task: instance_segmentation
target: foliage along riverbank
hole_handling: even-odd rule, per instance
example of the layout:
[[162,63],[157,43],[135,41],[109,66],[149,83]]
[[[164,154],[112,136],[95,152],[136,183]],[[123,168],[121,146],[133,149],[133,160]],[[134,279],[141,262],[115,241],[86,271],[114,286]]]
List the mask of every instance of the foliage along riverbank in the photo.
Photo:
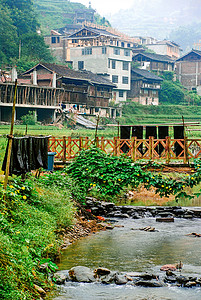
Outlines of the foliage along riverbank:
[[[75,221],[75,216],[76,210],[74,205],[74,201],[84,204],[87,195],[95,196],[99,199],[114,201],[115,197],[127,189],[129,185],[133,188],[143,185],[147,189],[154,185],[158,194],[162,196],[166,196],[173,195],[177,197],[184,196],[188,196],[184,190],[187,187],[192,187],[196,185],[200,182],[201,176],[200,161],[195,161],[195,173],[182,178],[177,181],[171,178],[164,177],[160,174],[156,175],[148,171],[128,158],[124,157],[116,157],[110,156],[93,146],[92,148],[86,151],[81,151],[80,155],[66,169],[61,172],[56,172],[45,175],[38,179],[35,178],[31,175],[24,181],[16,177],[11,180],[8,187],[5,201],[4,198],[4,193],[2,185],[0,185],[0,242],[1,246],[0,251],[0,291],[1,299],[18,300],[25,299],[29,300],[40,299],[40,293],[36,290],[40,287],[47,291],[51,287],[52,283],[48,280],[48,274],[57,269],[56,265],[53,262],[58,255],[62,245],[65,231],[72,226]],[[81,211],[83,206],[78,206]]]
[[[0,242],[1,246],[0,251],[0,291],[1,299],[17,300],[26,299],[40,299],[40,294],[37,290],[37,285],[47,291],[51,288],[51,281],[47,280],[48,273],[56,270],[57,266],[52,262],[59,254],[62,239],[58,239],[58,231],[62,228],[67,228],[73,224],[75,220],[75,209],[71,195],[71,191],[74,186],[71,181],[65,182],[65,188],[60,188],[50,180],[48,186],[41,183],[40,178],[38,181],[31,176],[23,182],[18,178],[13,179],[9,184],[6,195],[6,200],[3,200],[4,192],[1,184],[0,187]],[[44,270],[39,266],[46,264],[46,268]]]

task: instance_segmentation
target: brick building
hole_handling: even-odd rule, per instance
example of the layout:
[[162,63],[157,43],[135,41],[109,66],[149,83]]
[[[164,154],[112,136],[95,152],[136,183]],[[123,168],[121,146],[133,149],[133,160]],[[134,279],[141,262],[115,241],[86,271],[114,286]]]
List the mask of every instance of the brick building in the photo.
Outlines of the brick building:
[[201,51],[192,49],[190,52],[184,55],[178,59],[176,61],[176,72],[178,80],[189,90],[197,90],[198,94],[201,95]]

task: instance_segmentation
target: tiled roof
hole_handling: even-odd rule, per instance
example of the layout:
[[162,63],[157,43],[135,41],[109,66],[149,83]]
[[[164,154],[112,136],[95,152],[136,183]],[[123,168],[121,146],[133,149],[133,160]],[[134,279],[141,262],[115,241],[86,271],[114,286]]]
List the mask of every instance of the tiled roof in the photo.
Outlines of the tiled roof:
[[194,53],[201,57],[201,51],[199,50],[192,49],[191,51],[185,54],[176,60],[177,61],[179,61],[183,59],[183,58],[188,56],[189,54]]
[[[118,36],[107,31],[108,30],[101,29],[90,27],[86,26],[88,27],[84,27],[77,31],[72,34],[73,35],[68,36],[68,38],[74,37],[75,34],[80,32],[84,29],[88,30],[94,33],[95,34],[100,36],[101,35],[114,37],[118,37]],[[82,38],[86,36],[81,36]]]
[[163,81],[163,79],[157,76],[151,72],[150,72],[146,70],[136,68],[132,68],[131,73],[132,71],[132,75],[135,74],[139,75],[140,76],[146,78],[144,79],[149,79],[159,81]]
[[61,77],[78,80],[81,80],[89,82],[93,84],[105,85],[115,87],[117,86],[103,76],[99,75],[96,74],[89,71],[84,71],[86,70],[80,71],[76,71],[68,68],[68,67],[60,65],[48,63],[39,63],[39,64],[22,74],[23,75],[30,73],[36,68],[36,69],[40,66],[42,66],[49,70],[49,71],[54,72],[57,74],[57,77]]
[[174,63],[174,60],[169,57],[170,56],[164,55],[163,55],[152,53],[142,52],[144,53],[138,53],[133,57],[134,59],[138,56],[142,56],[153,60],[158,61],[165,62]]

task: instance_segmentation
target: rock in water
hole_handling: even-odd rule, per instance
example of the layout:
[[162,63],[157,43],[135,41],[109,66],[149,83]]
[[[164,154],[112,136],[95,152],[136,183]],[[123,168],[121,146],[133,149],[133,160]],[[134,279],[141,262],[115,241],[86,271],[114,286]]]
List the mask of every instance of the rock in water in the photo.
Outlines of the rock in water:
[[110,270],[106,268],[102,268],[100,267],[96,269],[95,268],[94,272],[97,276],[101,276],[110,274]]
[[93,282],[97,279],[95,279],[93,271],[92,272],[90,268],[83,266],[78,266],[74,267],[69,270],[69,274],[72,280],[72,281],[83,282]]
[[59,285],[64,284],[68,277],[68,271],[64,270],[66,271],[59,271],[54,274],[54,282]]
[[115,283],[118,285],[126,284],[128,281],[128,279],[126,275],[122,275],[116,274],[115,277]]
[[171,264],[165,264],[167,265],[163,265],[160,269],[162,271],[168,271],[168,270],[172,271],[176,271],[177,270],[175,265]]

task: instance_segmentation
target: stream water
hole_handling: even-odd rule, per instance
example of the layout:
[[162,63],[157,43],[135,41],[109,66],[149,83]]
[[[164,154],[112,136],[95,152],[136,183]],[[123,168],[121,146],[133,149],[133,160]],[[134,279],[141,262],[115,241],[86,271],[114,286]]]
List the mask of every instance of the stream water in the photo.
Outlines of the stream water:
[[[113,271],[128,272],[151,272],[155,274],[164,275],[164,272],[160,272],[160,267],[165,264],[173,264],[182,261],[183,265],[181,274],[201,277],[201,238],[196,238],[186,235],[193,232],[201,233],[201,219],[190,220],[182,219],[175,219],[175,223],[157,223],[154,218],[146,218],[137,220],[130,219],[120,220],[114,224],[123,225],[123,227],[115,227],[113,230],[103,231],[89,237],[82,239],[71,245],[64,251],[60,266],[60,270],[67,270],[74,266],[86,266],[94,269],[98,267],[105,267]],[[131,286],[105,285],[97,283],[67,283],[60,288],[58,296],[53,300],[63,300],[67,299],[82,300],[135,300],[153,300],[157,299],[174,300],[201,300],[201,288],[186,288],[172,287],[150,288],[137,287]],[[148,226],[154,227],[159,231],[151,232],[141,231],[137,229]]]

